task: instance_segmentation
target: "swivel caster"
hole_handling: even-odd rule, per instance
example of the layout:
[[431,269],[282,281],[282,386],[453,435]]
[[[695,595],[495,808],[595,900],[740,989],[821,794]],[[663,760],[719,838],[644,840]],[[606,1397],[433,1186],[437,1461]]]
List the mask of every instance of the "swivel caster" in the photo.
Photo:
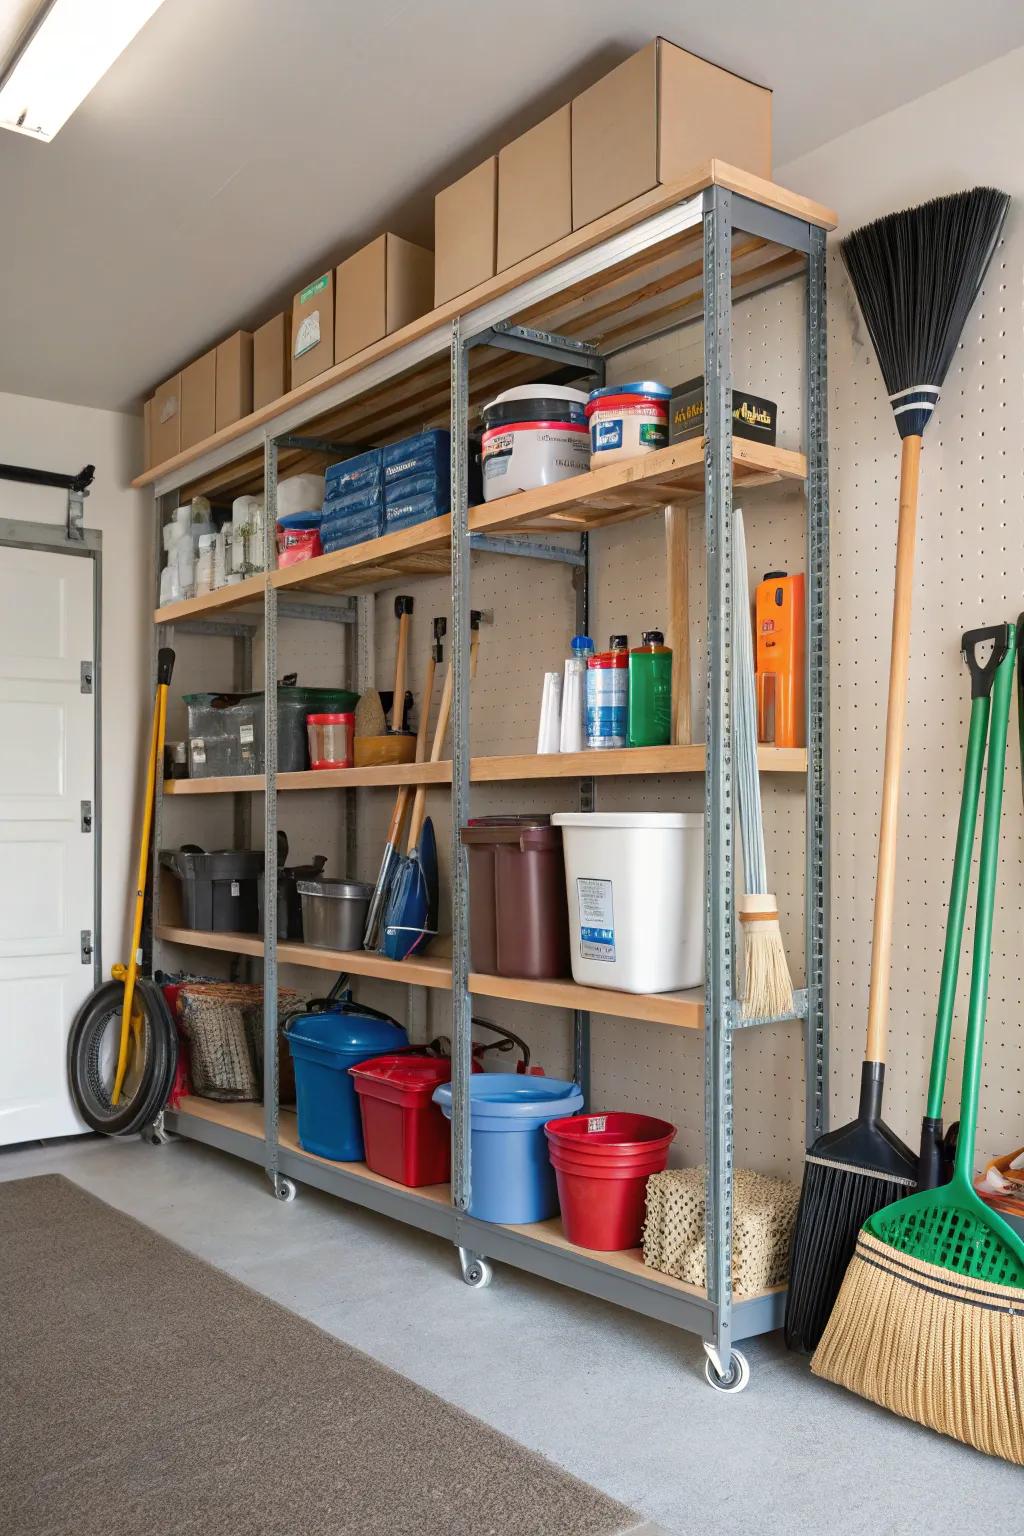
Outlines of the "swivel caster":
[[470,1250],[460,1247],[458,1251],[462,1277],[465,1284],[472,1288],[480,1289],[489,1285],[493,1277],[493,1268],[486,1259]]
[[707,1356],[704,1369],[705,1378],[708,1384],[717,1391],[729,1394],[735,1394],[741,1392],[748,1386],[750,1378],[750,1367],[744,1355],[736,1349],[732,1350],[729,1369],[724,1373],[720,1368],[720,1360],[713,1346],[705,1345]]
[[142,1127],[139,1133],[141,1141],[152,1146],[160,1146],[169,1144],[171,1137],[169,1132],[165,1129],[163,1111],[160,1112],[151,1123]]
[[275,1199],[283,1203],[291,1203],[296,1198],[296,1184],[292,1179],[278,1174],[271,1177],[272,1191]]

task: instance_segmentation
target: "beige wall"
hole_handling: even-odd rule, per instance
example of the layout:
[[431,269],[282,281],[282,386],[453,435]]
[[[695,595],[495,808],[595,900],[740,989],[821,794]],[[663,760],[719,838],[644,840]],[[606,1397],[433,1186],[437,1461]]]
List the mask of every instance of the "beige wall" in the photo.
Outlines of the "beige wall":
[[[96,465],[96,478],[86,503],[85,524],[103,534],[102,712],[103,966],[126,957],[130,869],[135,857],[135,839],[148,711],[151,591],[151,499],[128,486],[142,459],[142,422],[138,417],[0,393],[0,461],[73,473],[89,462]],[[0,516],[40,522],[63,522],[66,506],[64,492],[0,481]]]

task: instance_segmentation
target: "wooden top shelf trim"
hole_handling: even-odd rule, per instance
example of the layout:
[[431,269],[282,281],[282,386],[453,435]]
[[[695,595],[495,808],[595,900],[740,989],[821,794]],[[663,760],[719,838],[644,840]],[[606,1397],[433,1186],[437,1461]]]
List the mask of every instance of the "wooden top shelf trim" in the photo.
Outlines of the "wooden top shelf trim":
[[625,231],[649,217],[697,195],[712,184],[722,186],[762,204],[828,230],[835,228],[838,219],[832,210],[718,160],[709,161],[678,182],[660,186],[568,236],[446,304],[434,310],[257,411],[133,479],[133,486],[139,489],[180,470],[262,426],[268,425],[284,412],[311,401],[337,383],[351,377],[454,319],[498,298],[527,281]]
[[[535,1005],[588,1011],[609,1016],[666,1024],[675,1027],[702,1029],[704,1024],[704,1002],[701,990],[677,993],[635,994],[579,985],[568,979],[537,981],[470,973],[469,988],[474,995],[527,1002]],[[451,990],[451,960],[447,957],[427,955],[396,962],[366,951],[343,952],[284,942],[278,945],[278,963],[370,977],[443,990]],[[262,957],[263,941],[258,935],[206,932],[158,924],[155,935],[163,941],[225,953]]]
[[[703,744],[621,749],[559,754],[520,754],[471,758],[470,781],[478,783],[509,782],[584,777],[610,777],[704,772],[705,750]],[[279,791],[318,791],[364,787],[393,787],[405,784],[450,785],[452,768],[450,761],[331,770],[288,772],[278,775]],[[164,781],[164,794],[172,796],[265,792],[265,779],[263,774],[171,780]],[[763,744],[757,751],[761,772],[806,774],[807,753],[805,748],[778,748]]]

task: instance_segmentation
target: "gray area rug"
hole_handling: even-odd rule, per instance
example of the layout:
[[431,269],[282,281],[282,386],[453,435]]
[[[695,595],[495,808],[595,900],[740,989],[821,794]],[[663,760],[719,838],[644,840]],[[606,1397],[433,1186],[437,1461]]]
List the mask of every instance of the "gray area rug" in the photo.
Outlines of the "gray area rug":
[[411,1382],[245,1287],[57,1175],[0,1183],[0,1531],[10,1536],[296,1536],[603,1536],[642,1530],[640,1517]]

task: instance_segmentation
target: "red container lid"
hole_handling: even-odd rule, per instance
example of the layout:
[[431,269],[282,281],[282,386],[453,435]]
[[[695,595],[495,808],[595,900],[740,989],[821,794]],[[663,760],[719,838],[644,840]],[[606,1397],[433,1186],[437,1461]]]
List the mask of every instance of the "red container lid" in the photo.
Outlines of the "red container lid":
[[373,1058],[359,1063],[349,1069],[358,1092],[374,1093],[378,1086],[388,1098],[410,1095],[418,1099],[428,1099],[439,1084],[451,1081],[451,1063],[450,1059],[407,1053],[397,1053]]
[[594,669],[605,668],[628,668],[628,653],[621,651],[597,653],[589,658],[587,662],[588,668]]
[[330,713],[308,714],[306,718],[307,724],[320,725],[345,724],[351,723],[354,725],[355,718],[354,713]]

